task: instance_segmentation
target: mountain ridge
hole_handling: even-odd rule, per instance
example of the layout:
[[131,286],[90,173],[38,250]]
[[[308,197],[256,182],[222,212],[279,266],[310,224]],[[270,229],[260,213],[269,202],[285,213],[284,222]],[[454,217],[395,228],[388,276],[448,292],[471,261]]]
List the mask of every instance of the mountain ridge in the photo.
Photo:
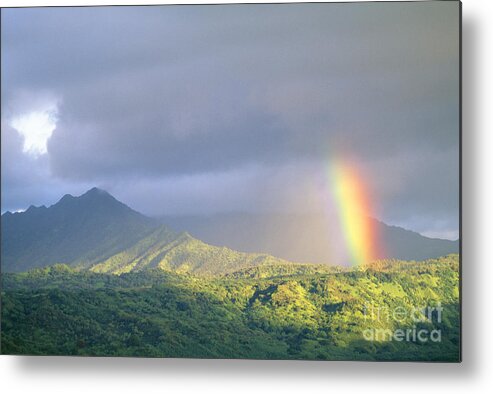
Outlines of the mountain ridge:
[[[201,234],[193,225],[185,229],[171,219],[171,226],[137,212],[102,189],[93,188],[79,196],[65,195],[56,203],[50,206],[30,206],[26,211],[18,213],[5,212],[1,217],[1,263],[3,271],[17,272],[59,263],[94,271],[118,274],[155,267],[185,273],[212,274],[227,274],[261,265],[305,263],[331,263],[321,258],[306,259],[306,253],[316,257],[317,242],[326,242],[326,235],[304,222],[267,224],[244,217],[234,223],[204,221],[199,224],[208,231]],[[409,260],[422,260],[457,252],[454,242],[427,238],[408,230],[378,222],[386,234],[387,244],[395,248],[388,257]],[[250,242],[250,249],[229,241],[225,235],[233,235],[239,233],[239,240]],[[286,237],[274,248],[269,250],[268,243],[282,236]],[[293,245],[298,248],[298,255],[285,254]],[[211,237],[220,227],[219,238]]]
[[[245,252],[261,252],[270,254],[283,259],[305,263],[343,264],[344,262],[334,261],[330,253],[331,243],[337,242],[331,237],[324,215],[314,214],[261,214],[230,213],[207,216],[164,216],[159,218],[161,223],[165,223],[179,231],[186,229],[194,236],[208,243],[226,246],[233,249]],[[388,225],[376,219],[371,218],[381,237],[381,243],[386,246],[386,254],[377,258],[393,258],[405,260],[421,260],[437,257],[451,253],[459,253],[459,240],[454,241],[427,237],[413,231],[398,226]]]
[[66,194],[56,203],[48,207],[32,207],[21,213],[2,214],[1,220],[2,237],[1,242],[2,249],[1,254],[3,271],[21,271],[31,268],[40,267],[56,263],[67,263],[74,265],[89,266],[103,258],[107,258],[135,243],[161,224],[154,219],[149,218],[135,211],[100,189],[94,188],[78,197]]

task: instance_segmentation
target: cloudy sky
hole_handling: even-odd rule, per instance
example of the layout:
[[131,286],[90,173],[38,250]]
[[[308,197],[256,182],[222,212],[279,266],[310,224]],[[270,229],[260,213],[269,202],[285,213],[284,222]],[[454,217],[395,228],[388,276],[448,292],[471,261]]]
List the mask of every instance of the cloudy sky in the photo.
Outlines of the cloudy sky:
[[1,212],[26,209],[29,205],[51,205],[66,193],[77,195],[94,186],[102,187],[135,209],[150,215],[179,214],[209,214],[225,212],[300,212],[320,210],[321,195],[331,192],[326,170],[335,156],[357,163],[372,190],[374,217],[432,236],[451,238],[458,237],[459,73],[459,10],[457,2],[255,5],[2,9]]

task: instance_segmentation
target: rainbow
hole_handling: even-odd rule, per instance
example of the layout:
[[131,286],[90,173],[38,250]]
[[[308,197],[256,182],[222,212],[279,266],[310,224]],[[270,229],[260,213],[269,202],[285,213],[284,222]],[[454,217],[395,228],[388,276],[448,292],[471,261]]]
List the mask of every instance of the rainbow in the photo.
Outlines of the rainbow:
[[347,252],[352,265],[363,265],[381,257],[383,251],[381,247],[380,238],[376,226],[377,222],[368,216],[374,212],[368,186],[363,177],[356,166],[340,160],[333,160],[329,165],[329,180],[336,206],[343,235],[346,245]]

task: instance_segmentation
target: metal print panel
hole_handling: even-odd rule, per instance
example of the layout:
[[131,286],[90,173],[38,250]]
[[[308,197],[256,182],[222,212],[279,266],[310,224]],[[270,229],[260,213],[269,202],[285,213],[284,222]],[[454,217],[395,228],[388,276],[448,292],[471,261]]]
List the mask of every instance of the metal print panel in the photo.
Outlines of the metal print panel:
[[406,2],[31,8],[3,8],[1,14],[1,268],[2,272],[1,353],[17,355],[41,355],[459,362],[460,356],[460,3],[454,1]]

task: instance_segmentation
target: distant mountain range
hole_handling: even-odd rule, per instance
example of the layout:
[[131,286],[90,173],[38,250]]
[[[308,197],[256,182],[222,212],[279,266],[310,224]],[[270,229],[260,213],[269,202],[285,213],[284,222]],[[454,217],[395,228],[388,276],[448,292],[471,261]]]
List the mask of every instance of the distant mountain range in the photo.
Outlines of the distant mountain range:
[[[160,218],[161,222],[165,223],[177,230],[185,230],[194,236],[208,243],[216,245],[222,245],[245,252],[264,252],[288,260],[303,263],[322,263],[343,264],[343,261],[332,261],[333,257],[329,254],[332,247],[331,243],[340,242],[332,238],[325,215],[309,214],[243,214],[233,213],[208,216],[165,216]],[[423,260],[459,252],[459,240],[455,241],[425,237],[418,233],[395,226],[390,226],[373,218],[375,227],[381,239],[381,244],[385,246],[385,254],[379,257],[406,260]]]
[[[276,219],[256,216],[230,215],[206,218],[180,217],[167,217],[163,221],[147,217],[133,210],[101,189],[94,188],[79,197],[66,195],[57,203],[49,207],[31,207],[24,212],[16,213],[6,212],[1,217],[1,269],[5,272],[18,272],[58,263],[62,263],[98,272],[121,273],[157,267],[167,270],[208,274],[229,273],[260,265],[291,264],[287,261],[325,263],[329,262],[323,248],[324,237],[307,218],[280,216]],[[458,252],[458,242],[427,238],[413,232],[379,223],[386,243],[391,247],[389,257],[420,260]],[[197,239],[193,235],[210,243],[224,246],[212,246]]]

